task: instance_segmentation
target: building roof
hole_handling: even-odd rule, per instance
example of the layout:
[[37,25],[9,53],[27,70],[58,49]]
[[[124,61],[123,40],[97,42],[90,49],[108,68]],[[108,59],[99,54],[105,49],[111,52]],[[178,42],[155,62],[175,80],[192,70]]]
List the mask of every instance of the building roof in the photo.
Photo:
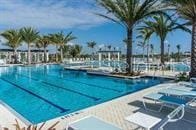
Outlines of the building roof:
[[[15,50],[11,49],[0,49],[0,52],[13,52]],[[32,49],[31,48],[31,52],[44,52],[44,50]],[[28,52],[28,50],[17,50],[17,52]],[[46,50],[47,52],[49,51],[47,50]]]
[[98,53],[121,53],[121,51],[117,50],[102,50],[100,51],[96,52]]

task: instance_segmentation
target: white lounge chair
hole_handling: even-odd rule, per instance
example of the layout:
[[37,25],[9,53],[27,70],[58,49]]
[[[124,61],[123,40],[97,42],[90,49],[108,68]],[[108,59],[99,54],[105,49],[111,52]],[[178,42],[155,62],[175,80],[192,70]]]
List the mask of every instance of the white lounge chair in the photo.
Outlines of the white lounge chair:
[[6,64],[5,60],[1,59],[0,60],[0,65],[6,65]]
[[139,112],[137,112],[134,114],[125,118],[128,121],[136,125],[138,125],[138,126],[147,130],[153,129],[154,130],[163,130],[163,128],[167,123],[172,122],[177,122],[177,121],[182,119],[184,115],[184,105],[182,105],[180,106],[173,111],[163,119],[153,116],[151,116],[151,115]]
[[180,82],[177,84],[182,85],[188,87],[196,88],[196,78],[190,78],[190,82]]
[[92,116],[87,116],[89,117],[86,117],[71,123],[71,124],[68,125],[67,130],[123,130],[119,128],[118,127],[113,125],[114,124],[108,123],[96,117]]

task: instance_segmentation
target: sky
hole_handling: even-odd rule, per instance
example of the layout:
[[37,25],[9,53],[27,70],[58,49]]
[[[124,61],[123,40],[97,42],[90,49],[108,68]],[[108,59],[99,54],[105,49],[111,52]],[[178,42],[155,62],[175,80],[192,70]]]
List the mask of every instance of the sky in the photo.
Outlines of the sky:
[[[72,31],[73,35],[78,38],[69,44],[79,44],[83,46],[83,53],[91,53],[91,49],[87,48],[87,41],[94,41],[98,44],[96,48],[109,45],[120,48],[124,53],[126,50],[125,45],[123,42],[126,36],[125,28],[120,25],[98,16],[94,13],[106,13],[106,11],[102,8],[96,4],[95,0],[0,0],[0,33],[7,29],[18,29],[24,27],[32,27],[38,30],[42,35],[54,33],[62,31],[66,34]],[[191,35],[187,33],[180,31],[175,31],[177,32],[170,33],[166,39],[165,43],[171,45],[171,51],[175,52],[177,51],[176,47],[177,43],[181,45],[182,51],[190,51],[191,43]],[[157,54],[160,50],[160,42],[159,38],[154,34],[149,42],[155,46],[155,51]],[[138,54],[142,52],[141,48],[137,47],[136,43],[134,43],[133,51]],[[50,45],[49,50],[54,53],[54,47]],[[26,45],[24,45],[20,48],[26,49]],[[4,48],[6,47],[0,44],[0,48]],[[137,32],[134,32],[134,36],[137,36]],[[4,42],[5,40],[1,38],[1,41]]]

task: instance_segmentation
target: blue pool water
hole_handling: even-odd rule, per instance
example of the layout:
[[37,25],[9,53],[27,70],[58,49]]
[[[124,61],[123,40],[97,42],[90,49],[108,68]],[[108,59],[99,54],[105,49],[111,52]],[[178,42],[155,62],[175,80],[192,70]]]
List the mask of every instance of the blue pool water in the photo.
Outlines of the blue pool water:
[[47,65],[49,66],[29,67],[8,67],[0,68],[0,99],[20,114],[25,118],[32,123],[36,124],[53,118],[71,113],[94,105],[99,104],[112,99],[135,92],[136,91],[147,88],[160,83],[167,81],[166,79],[160,78],[156,78],[146,77],[132,80],[116,78],[97,76],[89,75],[85,72],[64,70],[58,65]]

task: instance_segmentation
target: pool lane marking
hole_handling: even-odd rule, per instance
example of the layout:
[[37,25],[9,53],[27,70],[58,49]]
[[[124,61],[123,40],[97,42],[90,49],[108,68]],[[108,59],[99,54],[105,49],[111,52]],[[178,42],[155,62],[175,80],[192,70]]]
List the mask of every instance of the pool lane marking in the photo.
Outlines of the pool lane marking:
[[[74,90],[62,87],[51,83],[45,81],[41,81],[37,79],[33,78],[32,80],[40,81],[40,82],[45,84],[48,85],[58,88],[68,91],[72,92],[73,93],[80,94],[78,95],[84,96],[88,98],[92,99],[96,101],[100,100],[102,98],[99,98],[91,96],[88,95]],[[20,74],[20,75],[27,78],[32,78],[21,74]],[[15,73],[18,75],[19,75],[19,74]]]
[[46,102],[51,105],[61,110],[61,114],[62,113],[69,111],[71,109],[66,109],[62,107],[57,105],[50,101],[34,93],[22,87],[21,87],[18,85],[4,78],[0,78],[1,79],[6,82],[24,91],[42,100],[45,102]]
[[54,84],[43,81],[42,82],[42,83],[52,86],[66,90],[80,95],[87,97],[96,101],[100,100],[102,98],[98,98],[96,97],[90,96],[86,94],[73,90],[59,86]]
[[[112,91],[119,92],[119,93],[123,92],[123,91],[111,88],[108,88],[96,85],[92,84],[85,83],[78,81],[68,79],[59,77],[55,77],[57,78],[68,81],[82,84],[86,85],[90,87],[102,88],[103,89]],[[56,76],[50,75],[47,76],[54,77]],[[39,74],[41,73],[33,72]]]

